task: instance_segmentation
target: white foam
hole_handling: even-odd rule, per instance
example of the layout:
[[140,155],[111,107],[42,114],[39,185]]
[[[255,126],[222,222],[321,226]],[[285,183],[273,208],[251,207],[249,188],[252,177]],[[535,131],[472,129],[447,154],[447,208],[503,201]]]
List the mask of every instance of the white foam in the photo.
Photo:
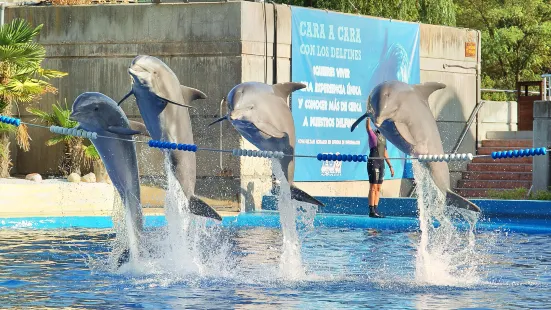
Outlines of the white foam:
[[[150,278],[157,283],[167,284],[186,278],[191,275],[224,277],[232,272],[232,267],[230,243],[223,235],[219,225],[213,225],[207,226],[207,219],[193,215],[189,211],[189,201],[185,196],[177,180],[168,168],[168,161],[166,161],[168,184],[165,201],[165,215],[167,222],[167,226],[151,231],[145,232],[140,239],[139,256],[132,256],[129,262],[117,270],[116,261],[122,251],[128,244],[127,230],[132,229],[130,219],[125,221],[124,208],[120,205],[115,207],[113,219],[116,236],[112,244],[113,250],[107,262],[91,262],[92,268],[108,269],[112,272],[134,276],[147,275],[154,276]],[[135,240],[130,240],[135,245],[139,243]]]
[[280,258],[279,271],[279,276],[284,280],[293,281],[309,279],[316,276],[307,276],[307,272],[302,262],[301,248],[303,236],[301,237],[299,233],[299,228],[297,228],[297,219],[301,227],[307,232],[313,230],[313,223],[317,208],[310,204],[291,200],[290,186],[284,174],[279,160],[273,158],[272,163],[272,168],[276,177],[280,182],[280,189],[278,199],[278,207],[283,238],[282,247],[282,254]]
[[[476,240],[474,230],[479,215],[469,211],[459,210],[445,205],[445,197],[434,183],[427,168],[420,163],[414,161],[413,165],[415,178],[417,183],[418,206],[421,235],[417,249],[415,278],[416,284],[445,285],[471,285],[480,282],[480,276],[478,272],[479,256],[475,249]],[[454,225],[460,221],[466,222],[470,227],[466,229],[459,229]],[[437,229],[433,224],[435,219],[440,225]]]

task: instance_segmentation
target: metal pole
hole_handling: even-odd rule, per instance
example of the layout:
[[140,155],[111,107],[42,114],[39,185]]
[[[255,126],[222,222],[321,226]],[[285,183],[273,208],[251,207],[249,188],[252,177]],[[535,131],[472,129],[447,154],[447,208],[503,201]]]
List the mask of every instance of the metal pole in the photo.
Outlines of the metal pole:
[[4,18],[5,4],[4,2],[0,2],[0,26],[4,25]]

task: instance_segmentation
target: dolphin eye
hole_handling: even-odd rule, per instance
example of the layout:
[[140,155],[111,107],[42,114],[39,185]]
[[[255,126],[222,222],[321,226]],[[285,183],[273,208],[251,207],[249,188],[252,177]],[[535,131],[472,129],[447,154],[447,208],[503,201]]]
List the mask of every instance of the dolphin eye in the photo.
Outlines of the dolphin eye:
[[99,107],[96,106],[94,109],[94,111],[99,111]]

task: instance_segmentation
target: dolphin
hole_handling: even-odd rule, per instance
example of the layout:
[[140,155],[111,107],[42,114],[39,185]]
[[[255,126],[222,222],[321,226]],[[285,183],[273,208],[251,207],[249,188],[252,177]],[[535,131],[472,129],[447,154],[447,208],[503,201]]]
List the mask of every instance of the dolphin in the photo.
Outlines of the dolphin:
[[[444,154],[442,143],[438,128],[429,106],[428,99],[433,92],[445,88],[445,84],[434,82],[412,85],[395,80],[381,83],[374,88],[368,97],[368,111],[357,120],[351,127],[351,132],[364,119],[368,117],[372,119],[375,125],[389,141],[404,153],[411,155]],[[480,212],[480,207],[450,190],[449,168],[447,162],[429,162],[428,166],[433,180],[438,188],[446,197],[446,204],[473,211]]]
[[[132,79],[132,87],[130,92],[119,101],[119,105],[131,95],[135,96],[137,104],[146,127],[153,139],[167,141],[174,143],[194,144],[192,129],[188,108],[192,107],[186,104],[197,99],[205,99],[206,95],[199,90],[181,85],[176,75],[164,62],[153,56],[139,55],[133,59],[128,71]],[[195,196],[196,168],[196,158],[194,152],[186,152],[175,150],[164,150],[170,164],[171,170],[180,184],[182,190],[189,201],[190,212],[196,215],[222,221],[220,215],[209,205]]]
[[[280,151],[288,155],[294,155],[295,145],[295,129],[292,114],[287,104],[288,97],[292,92],[307,87],[301,83],[288,82],[271,85],[258,82],[245,82],[234,87],[224,99],[228,107],[228,113],[210,124],[209,126],[227,119],[243,137],[262,151]],[[324,206],[321,202],[293,185],[294,175],[294,156],[285,156],[280,162],[284,174],[290,186],[292,199],[309,203],[320,206]]]
[[[114,139],[104,138],[91,139],[105,166],[108,174],[120,196],[130,221],[129,230],[129,244],[133,241],[138,242],[143,229],[143,220],[140,196],[140,187],[135,143],[131,141],[133,135],[139,134],[148,135],[144,125],[137,122],[129,121],[124,113],[114,100],[103,94],[95,92],[87,92],[78,96],[74,101],[69,119],[79,123],[77,128],[96,133],[101,136],[111,137]],[[130,249],[126,248],[118,260],[118,267],[129,260]]]

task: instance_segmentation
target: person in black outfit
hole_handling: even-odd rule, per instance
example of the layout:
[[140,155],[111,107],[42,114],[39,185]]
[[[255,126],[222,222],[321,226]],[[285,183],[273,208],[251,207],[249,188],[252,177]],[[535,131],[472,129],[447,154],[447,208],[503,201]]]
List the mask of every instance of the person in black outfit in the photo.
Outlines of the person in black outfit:
[[[391,165],[386,148],[386,139],[377,128],[374,132],[371,127],[371,120],[366,121],[366,127],[369,139],[370,153],[368,158],[380,158],[378,159],[368,159],[367,166],[367,170],[369,178],[370,187],[369,198],[369,206],[370,210],[369,215],[370,217],[381,218],[385,216],[379,214],[377,210],[380,196],[380,190],[384,179],[385,169],[385,165],[384,161],[386,161],[390,169],[391,176],[394,176],[394,171]],[[383,155],[385,159],[383,160]]]

